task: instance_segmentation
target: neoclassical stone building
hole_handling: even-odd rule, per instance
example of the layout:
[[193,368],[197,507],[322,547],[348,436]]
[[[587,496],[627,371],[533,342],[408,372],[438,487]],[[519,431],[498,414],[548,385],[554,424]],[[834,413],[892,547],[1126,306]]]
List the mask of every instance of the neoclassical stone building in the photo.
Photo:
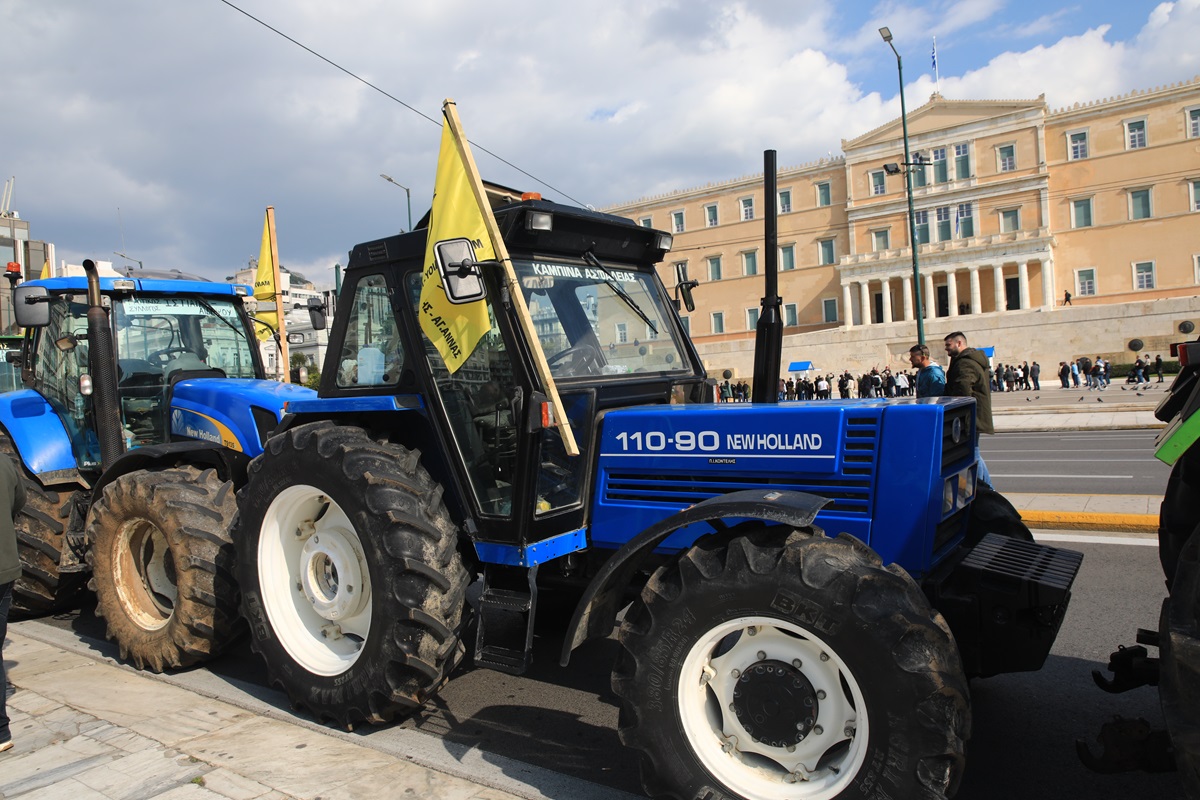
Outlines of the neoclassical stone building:
[[[1049,110],[1043,98],[1010,101],[950,100],[936,94],[908,115],[909,139],[912,152],[913,201],[920,288],[915,287],[900,119],[842,143],[843,156],[778,171],[779,280],[785,326],[784,368],[791,358],[813,360],[824,371],[904,363],[903,355],[915,340],[918,292],[928,340],[937,353],[941,336],[954,329],[967,330],[974,344],[996,346],[998,360],[1039,360],[1045,365],[1086,353],[1129,360],[1130,341],[1139,339],[1148,353],[1181,338],[1178,325],[1200,315],[1200,81],[1196,80],[1057,110]],[[680,262],[701,282],[687,325],[713,373],[750,374],[754,334],[763,290],[763,178],[756,175],[614,206],[605,210],[675,234],[675,248],[660,270],[669,286]]]

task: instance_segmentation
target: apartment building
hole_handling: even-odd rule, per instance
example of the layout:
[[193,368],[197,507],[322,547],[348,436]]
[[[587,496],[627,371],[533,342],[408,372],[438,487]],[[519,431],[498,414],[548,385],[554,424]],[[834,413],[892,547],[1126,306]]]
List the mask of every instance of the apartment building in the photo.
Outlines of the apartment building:
[[[778,171],[778,253],[785,328],[785,363],[790,349],[828,369],[899,363],[915,337],[918,306],[930,335],[960,329],[976,331],[975,339],[1009,343],[1004,357],[1056,362],[1080,349],[1120,355],[1135,340],[1154,348],[1178,336],[1178,325],[1200,309],[1200,83],[1199,79],[1062,109],[1049,109],[1043,96],[1030,100],[949,100],[937,94],[907,116],[911,160],[905,165],[901,119],[842,142],[842,156]],[[675,248],[659,271],[670,286],[681,263],[700,284],[696,309],[685,321],[712,371],[748,375],[763,283],[763,178],[756,175],[618,205],[605,210],[675,234]],[[1103,342],[1080,335],[1079,324],[1101,325]],[[912,176],[913,212],[910,220],[905,181]]]

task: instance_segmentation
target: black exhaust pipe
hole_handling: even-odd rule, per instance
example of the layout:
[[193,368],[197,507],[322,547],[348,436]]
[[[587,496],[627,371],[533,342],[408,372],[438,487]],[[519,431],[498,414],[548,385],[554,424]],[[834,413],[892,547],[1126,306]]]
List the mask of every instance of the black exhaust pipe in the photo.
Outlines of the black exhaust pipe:
[[764,153],[765,193],[764,203],[765,275],[765,293],[761,303],[761,312],[757,323],[752,393],[752,401],[758,403],[774,403],[778,401],[778,386],[781,370],[783,321],[780,312],[782,300],[778,293],[777,211],[776,200],[777,182],[776,151],[767,149]]
[[89,350],[88,366],[93,386],[93,410],[101,455],[101,467],[104,472],[124,453],[124,440],[117,393],[114,347],[108,315],[102,305],[98,270],[93,260],[85,259],[83,265],[87,279],[87,296],[88,300],[87,323]]

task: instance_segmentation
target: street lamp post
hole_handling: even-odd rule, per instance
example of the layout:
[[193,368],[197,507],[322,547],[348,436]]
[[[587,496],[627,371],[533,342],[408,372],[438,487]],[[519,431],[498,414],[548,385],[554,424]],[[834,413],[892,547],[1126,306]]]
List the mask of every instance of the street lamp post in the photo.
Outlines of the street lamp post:
[[899,79],[906,187],[909,225],[910,247],[912,255],[913,289],[917,327],[918,343],[924,346],[925,342],[921,286],[913,198],[912,175],[913,164],[910,156],[902,65],[902,59],[892,42],[893,37],[887,26],[879,28],[880,35],[893,51],[896,57]]
[[392,184],[404,190],[406,194],[408,213],[408,230],[411,232],[413,228],[411,210],[411,194],[408,188],[400,184],[387,174],[382,174],[381,172],[380,177]]

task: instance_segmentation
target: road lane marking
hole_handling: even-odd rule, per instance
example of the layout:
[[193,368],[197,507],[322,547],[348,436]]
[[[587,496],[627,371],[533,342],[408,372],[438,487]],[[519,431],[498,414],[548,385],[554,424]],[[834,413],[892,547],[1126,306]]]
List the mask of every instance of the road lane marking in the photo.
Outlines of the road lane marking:
[[1036,541],[1043,542],[1116,544],[1130,546],[1158,547],[1157,538],[1143,538],[1112,536],[1107,536],[1102,533],[1088,534],[1066,534],[1044,533],[1034,531],[1034,537]]
[[1062,478],[1063,479],[1083,479],[1096,480],[1105,479],[1132,480],[1134,476],[1128,475],[1074,475],[1052,474],[1005,474],[991,473],[989,469],[990,478],[1006,478],[1010,479],[1023,478],[1050,479]]

